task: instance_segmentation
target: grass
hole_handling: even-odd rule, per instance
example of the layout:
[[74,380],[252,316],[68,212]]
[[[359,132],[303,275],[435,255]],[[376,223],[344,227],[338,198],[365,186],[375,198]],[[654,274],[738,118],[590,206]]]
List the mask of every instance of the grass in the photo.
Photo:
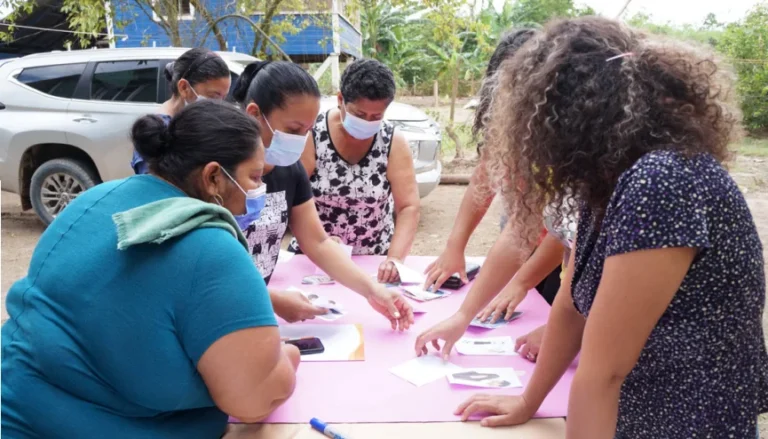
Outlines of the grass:
[[747,156],[768,158],[768,138],[756,139],[758,138],[747,137],[742,141],[734,146],[734,147],[738,154]]
[[[768,158],[768,138],[747,137],[732,147],[740,155],[752,157]],[[472,135],[470,124],[461,124],[457,123],[454,128],[457,135],[462,143],[465,155],[473,156],[477,145],[476,139]],[[444,128],[443,130],[441,156],[443,160],[452,160],[455,154],[456,146],[452,139],[448,135]],[[429,110],[425,110],[429,115],[437,120],[444,126],[448,122],[441,119],[437,113]]]

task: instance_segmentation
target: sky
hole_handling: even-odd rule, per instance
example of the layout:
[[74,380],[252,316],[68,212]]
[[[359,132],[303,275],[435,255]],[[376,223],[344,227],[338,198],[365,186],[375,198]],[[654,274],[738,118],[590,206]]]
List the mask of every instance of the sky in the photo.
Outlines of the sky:
[[[670,22],[674,24],[689,24],[698,25],[702,23],[708,13],[714,12],[719,22],[733,22],[743,18],[752,7],[760,1],[756,0],[632,0],[627,9],[628,13],[627,17],[631,16],[638,12],[642,12],[651,15],[654,22],[663,23]],[[588,5],[604,16],[615,17],[625,2],[624,0],[573,0],[578,5]],[[500,8],[506,0],[493,0],[495,7]]]

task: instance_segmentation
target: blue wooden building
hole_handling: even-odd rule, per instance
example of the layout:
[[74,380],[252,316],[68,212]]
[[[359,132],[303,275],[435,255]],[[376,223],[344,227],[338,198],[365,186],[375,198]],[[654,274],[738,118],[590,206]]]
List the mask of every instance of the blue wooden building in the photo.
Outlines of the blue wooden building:
[[[277,29],[285,20],[291,20],[294,33],[285,32],[276,41],[282,50],[294,61],[300,63],[323,63],[320,70],[331,68],[333,85],[338,87],[339,61],[362,57],[362,38],[359,21],[359,13],[351,12],[345,0],[316,0],[299,12],[281,11],[272,17],[271,25]],[[111,6],[114,10],[115,21],[121,26],[109,21],[107,33],[122,35],[111,39],[110,47],[122,48],[129,47],[165,47],[173,45],[167,31],[162,26],[163,20],[154,13],[150,14],[137,8],[133,0],[112,0]],[[210,20],[206,20],[190,0],[178,0],[178,31],[183,46],[188,47],[204,46],[216,50],[221,50],[220,44],[210,31]],[[256,35],[253,28],[247,21],[233,17],[219,22],[218,28],[226,43],[226,50],[247,53],[252,53]],[[242,14],[244,11],[236,11],[235,1],[221,0],[200,0],[212,17],[222,17],[229,14]],[[248,14],[251,20],[263,28],[263,12]],[[269,53],[276,52],[269,44],[263,48]]]

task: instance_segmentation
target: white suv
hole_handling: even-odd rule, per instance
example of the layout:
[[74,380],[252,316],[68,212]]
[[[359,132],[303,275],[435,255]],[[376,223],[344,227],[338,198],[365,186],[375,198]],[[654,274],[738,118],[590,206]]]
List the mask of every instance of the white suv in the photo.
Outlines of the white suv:
[[[182,48],[142,48],[138,49],[112,49],[53,52],[0,61],[0,178],[3,190],[20,194],[23,209],[33,209],[46,225],[79,193],[102,181],[123,178],[132,174],[130,164],[132,149],[128,133],[133,122],[141,115],[157,112],[160,104],[169,98],[170,91],[162,69],[188,49]],[[412,147],[421,197],[426,196],[438,184],[441,170],[438,158],[441,134],[439,126],[418,109],[394,103],[386,116],[400,127]],[[244,54],[229,52],[218,52],[229,66],[234,80],[254,58]]]

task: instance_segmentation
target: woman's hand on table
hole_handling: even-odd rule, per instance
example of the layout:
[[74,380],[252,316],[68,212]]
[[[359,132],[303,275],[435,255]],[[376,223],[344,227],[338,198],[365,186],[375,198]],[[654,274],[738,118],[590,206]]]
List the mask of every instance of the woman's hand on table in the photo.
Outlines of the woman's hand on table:
[[313,305],[302,293],[295,291],[280,291],[271,297],[274,310],[276,314],[289,323],[313,319],[317,316],[326,314],[329,310]]
[[523,395],[517,396],[504,396],[494,395],[478,394],[473,396],[459,406],[454,414],[462,417],[462,421],[467,421],[472,415],[481,413],[494,415],[486,417],[481,420],[481,425],[485,427],[492,427],[516,425],[523,424],[532,418],[535,413],[536,409],[530,406]]
[[408,329],[414,323],[414,317],[412,308],[408,302],[398,293],[387,289],[380,285],[375,285],[371,294],[368,295],[367,299],[372,308],[388,319],[391,323],[392,329],[403,331]]
[[[454,345],[463,335],[472,319],[470,316],[469,318],[459,311],[449,318],[434,326],[418,336],[415,347],[418,356],[425,355],[429,352],[427,345],[431,342],[432,346],[439,352],[442,351],[442,355],[444,359],[448,358]],[[439,340],[445,341],[441,349]]]
[[513,279],[477,316],[479,320],[484,322],[490,318],[490,322],[495,322],[502,318],[508,321],[517,307],[527,295],[527,289]]
[[542,325],[542,326],[534,330],[527,334],[517,338],[515,349],[522,357],[532,362],[536,362],[538,354],[540,351],[542,341],[546,325]]
[[402,260],[394,257],[387,257],[386,260],[381,263],[378,270],[377,279],[379,283],[395,283],[399,281],[399,274],[395,265],[395,262],[402,264]]
[[463,284],[469,283],[466,271],[466,262],[464,256],[463,251],[447,246],[441,255],[433,262],[429,265],[425,271],[427,279],[423,289],[428,290],[432,287],[438,290],[452,274],[458,273]]

